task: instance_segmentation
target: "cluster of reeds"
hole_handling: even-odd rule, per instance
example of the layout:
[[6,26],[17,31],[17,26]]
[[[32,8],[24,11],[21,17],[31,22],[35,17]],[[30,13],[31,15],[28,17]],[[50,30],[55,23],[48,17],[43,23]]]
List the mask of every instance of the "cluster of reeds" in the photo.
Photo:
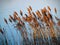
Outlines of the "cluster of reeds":
[[[40,10],[37,10],[36,12],[33,12],[32,7],[30,6],[27,8],[28,14],[23,14],[22,10],[20,10],[20,15],[21,15],[21,17],[20,18],[16,11],[14,13],[13,16],[9,15],[9,20],[11,23],[14,22],[16,24],[13,26],[18,29],[17,30],[19,30],[21,34],[22,35],[23,41],[24,44],[23,45],[58,45],[58,41],[59,40],[58,37],[60,37],[60,28],[59,27],[60,27],[60,19],[58,19],[57,17],[54,18],[59,22],[56,23],[54,21],[51,13],[50,13],[51,12],[51,9],[50,6],[47,6],[47,8],[45,7],[43,9]],[[33,35],[33,42],[31,43],[31,42],[29,42],[28,33],[26,28],[28,28],[28,27],[26,27],[26,22],[28,22],[28,23],[32,30],[33,31],[33,34],[32,35]],[[8,21],[4,18],[5,23],[8,24]],[[56,8],[54,8],[55,13],[57,14],[57,11]],[[25,17],[23,15],[25,15]],[[23,17],[21,18],[21,17]],[[58,33],[59,32],[59,34]]]

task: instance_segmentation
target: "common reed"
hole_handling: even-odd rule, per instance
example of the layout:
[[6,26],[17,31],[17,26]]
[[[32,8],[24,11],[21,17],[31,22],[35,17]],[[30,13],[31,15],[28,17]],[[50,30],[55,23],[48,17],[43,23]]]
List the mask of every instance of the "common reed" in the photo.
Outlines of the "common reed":
[[8,24],[7,20],[6,19],[5,17],[4,19],[5,23]]
[[20,11],[20,15],[23,16],[23,13],[21,9]]
[[57,9],[55,8],[54,7],[54,12],[57,13]]
[[3,34],[2,28],[1,30],[0,28],[0,32]]
[[[36,12],[33,12],[32,7],[31,6],[28,7],[27,10],[28,11],[28,14],[25,13],[24,15],[27,16],[25,17],[23,16],[23,13],[22,10],[20,10],[20,14],[22,16],[22,18],[18,16],[17,12],[14,12],[13,16],[9,15],[9,21],[12,22],[12,19],[14,22],[18,22],[16,23],[15,28],[17,28],[19,30],[22,36],[23,39],[23,43],[24,45],[30,45],[30,41],[29,41],[28,34],[29,32],[27,32],[27,29],[28,27],[26,27],[26,23],[28,23],[31,28],[33,32],[33,41],[34,41],[34,43],[32,43],[32,45],[40,45],[40,44],[43,45],[44,44],[44,45],[51,45],[52,44],[53,45],[53,42],[54,44],[58,44],[57,41],[58,40],[57,38],[60,37],[60,36],[57,36],[57,33],[55,33],[56,32],[55,30],[57,29],[54,28],[54,26],[59,25],[57,27],[60,26],[60,22],[59,19],[57,17],[55,17],[58,22],[54,24],[54,21],[51,13],[50,13],[51,10],[50,6],[47,6],[47,8],[45,7],[39,11],[38,9]],[[7,25],[8,23],[7,20],[4,18],[4,20]],[[55,13],[57,13],[57,9],[56,8],[54,9]],[[39,41],[37,42],[37,40]],[[55,25],[55,24],[57,24]],[[54,42],[54,41],[56,41]],[[59,29],[60,30],[60,29]],[[58,30],[57,30],[58,31]],[[60,35],[60,34],[59,35]],[[28,42],[28,43],[27,42]]]

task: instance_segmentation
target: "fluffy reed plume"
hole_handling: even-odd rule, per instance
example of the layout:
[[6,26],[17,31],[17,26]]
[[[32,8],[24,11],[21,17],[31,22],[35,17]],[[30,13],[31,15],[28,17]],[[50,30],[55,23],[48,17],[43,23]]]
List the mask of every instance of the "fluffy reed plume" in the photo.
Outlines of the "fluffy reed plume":
[[39,19],[40,18],[41,20],[41,14],[39,10],[37,10],[36,13]]
[[48,16],[47,14],[48,19],[52,19],[52,15],[48,12]]
[[29,8],[32,12],[32,7],[30,6],[29,7]]
[[9,20],[12,24],[12,21],[9,17]]
[[31,11],[28,7],[27,9],[29,16],[31,13]]
[[27,17],[26,20],[28,22],[30,22],[32,19],[29,17]]
[[17,15],[15,14],[13,14],[15,21],[17,19]]
[[48,19],[46,15],[44,15],[43,18],[43,22],[47,23]]
[[57,13],[57,9],[55,8],[54,7],[54,12]]
[[37,18],[34,12],[31,13],[33,14],[35,18]]
[[50,6],[47,6],[48,10],[51,11],[51,10]]
[[13,18],[10,14],[9,17],[9,18],[13,20]]
[[41,13],[44,15],[46,15],[46,11],[43,9],[41,9]]
[[17,16],[12,17],[10,14],[9,17],[12,21],[14,21],[15,23],[16,19],[15,17]]
[[25,14],[26,17],[29,17],[27,16],[29,15]]
[[15,11],[13,15],[19,16],[18,15],[18,13]]
[[20,11],[20,15],[23,16],[23,13],[21,9]]
[[4,19],[5,23],[8,24],[7,20],[6,19],[5,17]]

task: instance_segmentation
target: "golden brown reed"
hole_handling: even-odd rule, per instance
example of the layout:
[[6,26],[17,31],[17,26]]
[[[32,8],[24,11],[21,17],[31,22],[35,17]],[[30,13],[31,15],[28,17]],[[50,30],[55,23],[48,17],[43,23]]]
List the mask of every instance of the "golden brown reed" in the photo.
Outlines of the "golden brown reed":
[[57,13],[57,9],[55,8],[54,7],[54,12]]
[[9,17],[9,20],[12,24],[12,21]]
[[[47,6],[48,9],[46,9],[46,7],[45,7],[39,11],[38,9],[36,12],[34,12],[32,11],[32,7],[30,5],[29,8],[27,8],[28,14],[25,14],[26,17],[22,16],[23,14],[22,10],[20,10],[20,15],[23,17],[21,18],[18,16],[17,12],[14,12],[13,17],[11,15],[9,15],[9,21],[12,22],[12,19],[13,21],[18,20],[17,24],[16,24],[16,28],[18,28],[19,30],[21,30],[21,32],[24,32],[26,34],[26,37],[27,37],[27,34],[26,34],[26,29],[24,29],[24,31],[22,31],[23,28],[22,27],[26,28],[24,26],[26,25],[23,24],[24,22],[28,22],[30,27],[30,25],[33,31],[33,38],[36,39],[37,34],[39,39],[40,38],[42,34],[42,38],[44,39],[45,37],[48,38],[50,36],[52,38],[52,37],[56,37],[56,34],[54,29],[54,21],[53,20],[52,14],[50,13],[51,9],[50,6]],[[58,20],[58,23],[57,24],[60,26],[60,22],[59,19],[57,17],[55,17]],[[4,18],[5,23],[8,24],[7,20]],[[41,20],[39,20],[40,22],[38,22],[37,18],[41,19]],[[55,7],[55,11],[57,13],[57,11]],[[48,25],[48,27],[49,29],[46,28],[47,27],[46,25]],[[23,36],[24,37],[24,34],[22,33]],[[40,22],[42,22],[41,24]],[[41,26],[43,24],[43,26]],[[44,25],[45,23],[46,25]],[[42,11],[40,12],[40,11]],[[43,20],[41,21],[41,20]],[[49,33],[48,32],[49,32]],[[35,41],[34,42],[35,42]]]
[[47,6],[48,10],[51,11],[51,10],[50,6]]
[[20,11],[20,15],[23,16],[23,13],[21,9]]

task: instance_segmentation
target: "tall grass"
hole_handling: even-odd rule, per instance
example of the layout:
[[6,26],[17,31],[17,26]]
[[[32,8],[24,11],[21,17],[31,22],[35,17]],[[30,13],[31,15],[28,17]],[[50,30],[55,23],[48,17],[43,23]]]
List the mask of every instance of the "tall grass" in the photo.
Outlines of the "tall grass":
[[[13,25],[15,29],[16,28],[17,30],[16,31],[19,31],[23,39],[23,41],[21,45],[59,45],[60,44],[58,41],[59,41],[59,37],[60,37],[60,19],[57,18],[56,16],[55,19],[59,22],[56,23],[54,22],[52,15],[50,12],[51,12],[51,9],[50,6],[47,6],[47,8],[45,7],[43,9],[40,10],[37,10],[36,12],[33,12],[33,10],[32,7],[30,6],[27,8],[28,14],[25,14],[26,17],[23,16],[23,13],[22,10],[20,10],[20,14],[22,16],[22,18],[20,17],[19,16],[16,11],[14,13],[13,16],[9,15],[9,20],[11,22],[11,25],[13,21],[15,23],[15,25]],[[27,23],[29,24],[30,27],[31,27],[31,29],[29,29],[33,31],[33,34],[32,34],[33,36],[32,37],[33,37],[33,41],[31,40],[30,42],[29,37],[28,37],[29,35],[28,34],[29,32],[27,32],[28,31],[27,28],[29,28],[29,27],[26,27],[27,24],[26,24]],[[9,26],[9,24],[8,22],[4,17],[4,20],[6,24],[8,25],[9,29],[11,30]],[[55,7],[54,10],[57,15],[57,9]],[[3,33],[1,29],[0,32]],[[13,32],[11,32],[11,35]],[[31,33],[31,32],[30,32]],[[17,43],[18,43],[18,42]],[[18,44],[17,44],[18,45]]]

